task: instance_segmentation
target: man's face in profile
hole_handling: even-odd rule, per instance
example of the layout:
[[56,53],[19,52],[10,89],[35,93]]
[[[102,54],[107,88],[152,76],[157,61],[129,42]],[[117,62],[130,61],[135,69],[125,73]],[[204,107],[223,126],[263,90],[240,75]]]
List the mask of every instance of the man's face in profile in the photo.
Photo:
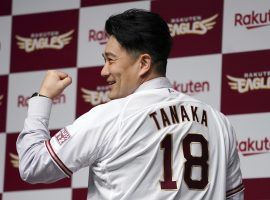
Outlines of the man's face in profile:
[[136,90],[140,83],[139,81],[140,75],[139,77],[140,59],[136,58],[129,53],[124,49],[114,36],[110,36],[105,48],[103,55],[105,62],[104,66],[101,72],[101,76],[105,77],[108,84],[109,84],[110,88],[109,98],[113,100],[114,99],[125,97],[131,94]]

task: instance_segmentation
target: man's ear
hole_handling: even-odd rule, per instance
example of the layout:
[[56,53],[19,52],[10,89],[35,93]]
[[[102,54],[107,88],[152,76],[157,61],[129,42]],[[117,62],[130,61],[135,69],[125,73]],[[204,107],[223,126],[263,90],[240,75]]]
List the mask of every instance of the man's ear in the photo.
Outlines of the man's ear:
[[141,55],[140,56],[140,71],[139,75],[142,76],[143,76],[151,70],[151,66],[152,60],[151,56],[148,54],[143,54]]

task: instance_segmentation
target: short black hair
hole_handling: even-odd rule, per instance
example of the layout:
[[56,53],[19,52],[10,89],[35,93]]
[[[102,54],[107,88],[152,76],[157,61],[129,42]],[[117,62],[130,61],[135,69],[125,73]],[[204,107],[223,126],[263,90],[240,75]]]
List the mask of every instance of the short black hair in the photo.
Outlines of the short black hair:
[[135,53],[135,55],[139,53],[147,53],[151,56],[153,64],[155,67],[157,72],[165,76],[166,72],[167,59],[169,56],[172,44],[172,40],[168,26],[166,22],[157,14],[149,11],[138,9],[130,9],[120,14],[114,15],[108,18],[105,24],[105,29],[108,34],[114,36],[124,49],[125,49],[130,53]]

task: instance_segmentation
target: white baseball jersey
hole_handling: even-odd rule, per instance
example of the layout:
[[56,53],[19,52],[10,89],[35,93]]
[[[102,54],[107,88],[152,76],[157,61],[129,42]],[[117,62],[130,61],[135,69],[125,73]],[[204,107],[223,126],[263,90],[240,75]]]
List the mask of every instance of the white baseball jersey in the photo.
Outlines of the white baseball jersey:
[[88,199],[93,200],[109,199],[118,200],[200,200],[243,199],[243,187],[238,154],[236,147],[236,138],[232,127],[226,117],[208,105],[174,90],[167,79],[163,77],[151,80],[143,84],[132,94],[124,98],[113,100],[105,104],[99,105],[80,117],[72,124],[59,131],[54,137],[50,138],[48,128],[49,117],[52,103],[50,99],[42,97],[35,97],[30,99],[28,113],[23,130],[18,138],[17,147],[20,159],[20,172],[23,179],[29,182],[52,182],[64,177],[68,177],[81,168],[90,165]]

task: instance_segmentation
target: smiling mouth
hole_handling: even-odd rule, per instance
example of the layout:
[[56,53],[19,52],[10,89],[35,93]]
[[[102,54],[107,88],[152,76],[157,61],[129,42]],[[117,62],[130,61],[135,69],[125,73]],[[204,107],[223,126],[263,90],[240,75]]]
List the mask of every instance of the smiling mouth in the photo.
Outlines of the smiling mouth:
[[117,82],[115,81],[108,81],[108,84],[111,85],[115,84]]

